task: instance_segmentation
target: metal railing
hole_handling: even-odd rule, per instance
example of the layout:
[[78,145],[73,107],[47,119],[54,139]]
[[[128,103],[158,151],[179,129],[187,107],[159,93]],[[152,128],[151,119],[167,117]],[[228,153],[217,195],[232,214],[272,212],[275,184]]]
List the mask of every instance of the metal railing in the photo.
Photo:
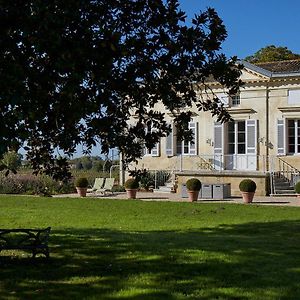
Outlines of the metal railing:
[[[299,178],[300,171],[300,170],[299,170],[287,162],[282,159],[283,158],[278,157],[279,167],[280,176],[284,177],[286,179],[293,185],[294,185],[296,180],[295,177],[298,176]],[[299,179],[298,177],[298,179],[297,182]]]
[[283,182],[288,183],[289,186],[292,187],[300,180],[300,170],[295,167],[281,158],[282,157],[272,157],[271,164],[271,172],[270,170],[271,178],[270,182],[271,188],[271,193],[273,194],[277,194],[277,189],[276,184],[280,184]]
[[173,175],[172,171],[168,170],[147,170],[150,175],[151,178],[149,179],[153,180],[154,184],[154,188],[156,189],[161,186],[163,186],[168,182],[169,182],[173,179]]
[[232,170],[237,170],[243,171],[247,170],[252,171],[260,171],[265,173],[268,172],[268,166],[270,165],[269,158],[265,155],[255,155],[249,154],[233,155],[229,154],[223,155],[224,154],[216,155],[202,155],[198,156],[182,155],[177,158],[178,162],[173,165],[177,166],[176,171],[186,171],[213,170],[217,171]]

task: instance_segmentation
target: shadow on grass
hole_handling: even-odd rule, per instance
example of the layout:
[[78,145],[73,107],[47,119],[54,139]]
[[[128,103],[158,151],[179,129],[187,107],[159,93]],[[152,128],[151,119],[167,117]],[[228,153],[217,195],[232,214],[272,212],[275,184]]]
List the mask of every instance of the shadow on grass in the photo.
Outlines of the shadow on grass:
[[33,260],[24,258],[4,256],[0,257],[0,299],[133,299],[280,299],[300,299],[300,220],[268,223],[251,223],[187,231],[128,232],[105,229],[74,229],[54,230],[50,239],[51,257],[49,261],[42,259]]

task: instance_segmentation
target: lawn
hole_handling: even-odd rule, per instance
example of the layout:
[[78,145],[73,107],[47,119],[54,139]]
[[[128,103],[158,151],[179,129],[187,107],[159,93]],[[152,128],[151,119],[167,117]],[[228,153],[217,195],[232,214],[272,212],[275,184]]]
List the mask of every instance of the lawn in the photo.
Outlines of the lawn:
[[52,227],[50,246],[51,257],[49,261],[39,258],[32,261],[27,253],[19,252],[2,252],[0,258],[0,299],[120,299],[124,300],[183,299],[300,299],[300,208],[225,204],[204,204],[130,201],[124,200],[41,198],[37,197],[0,196],[0,228],[33,228]]

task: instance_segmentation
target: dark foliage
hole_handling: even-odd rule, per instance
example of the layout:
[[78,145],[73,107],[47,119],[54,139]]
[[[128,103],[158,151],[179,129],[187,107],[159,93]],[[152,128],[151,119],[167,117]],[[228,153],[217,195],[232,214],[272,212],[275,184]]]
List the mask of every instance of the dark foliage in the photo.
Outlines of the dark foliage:
[[256,190],[256,184],[253,180],[249,179],[245,179],[240,182],[239,187],[240,191],[245,192],[255,192]]
[[[219,50],[227,34],[224,26],[214,9],[210,8],[194,17],[191,28],[185,25],[185,13],[181,11],[177,0],[164,1],[160,0],[138,1],[134,0],[88,0],[70,1],[31,0],[27,1],[5,1],[1,6],[0,47],[0,156],[9,149],[16,150],[26,142],[27,157],[36,173],[45,173],[57,179],[64,179],[70,177],[67,159],[57,156],[56,152],[58,148],[67,156],[73,154],[78,143],[84,143],[87,153],[99,140],[104,154],[111,148],[116,147],[123,153],[125,163],[132,161],[141,155],[142,145],[152,148],[160,137],[165,136],[170,130],[169,125],[165,122],[163,113],[154,107],[159,101],[175,116],[175,120],[182,129],[191,116],[188,110],[194,102],[199,110],[209,111],[221,121],[225,121],[231,118],[216,96],[209,100],[202,96],[209,90],[205,83],[208,77],[215,80],[231,92],[237,91],[241,83],[238,79],[242,66],[236,66],[236,58],[228,60]],[[135,116],[133,125],[129,122],[131,115]],[[154,130],[145,132],[145,127],[150,127]],[[186,108],[185,113],[179,113],[182,108]],[[185,136],[191,136],[190,132],[186,131]]]
[[198,191],[200,190],[202,185],[201,184],[200,180],[196,178],[192,178],[188,180],[187,179],[186,186],[189,191]]
[[273,45],[269,45],[259,50],[254,54],[245,58],[245,60],[254,63],[279,61],[288,60],[300,59],[300,54],[296,54],[294,53],[286,47],[280,47],[282,46],[277,47]]
[[296,193],[299,194],[300,194],[300,181],[299,181],[295,184],[294,188]]
[[87,178],[84,177],[80,177],[76,179],[75,182],[75,186],[81,188],[87,188],[89,183],[88,182]]
[[136,179],[132,178],[129,178],[125,183],[125,188],[128,189],[138,189],[139,187],[139,183]]

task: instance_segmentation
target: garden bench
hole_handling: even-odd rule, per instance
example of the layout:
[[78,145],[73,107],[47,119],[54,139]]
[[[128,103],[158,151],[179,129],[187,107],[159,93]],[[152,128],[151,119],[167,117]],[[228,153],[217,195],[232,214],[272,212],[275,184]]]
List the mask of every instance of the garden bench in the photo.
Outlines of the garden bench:
[[50,233],[51,227],[43,229],[0,229],[0,252],[3,250],[27,250],[32,252],[32,259],[38,254],[44,254],[49,259],[49,254],[48,241]]

